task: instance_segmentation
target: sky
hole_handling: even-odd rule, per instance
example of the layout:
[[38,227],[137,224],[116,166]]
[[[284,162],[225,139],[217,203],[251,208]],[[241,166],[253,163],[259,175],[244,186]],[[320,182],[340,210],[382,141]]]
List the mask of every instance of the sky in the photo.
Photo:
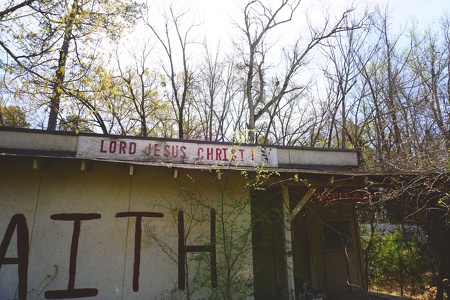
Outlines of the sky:
[[[303,16],[307,9],[310,17],[323,21],[323,14],[327,10],[341,14],[353,2],[357,2],[359,7],[362,9],[367,6],[373,7],[377,5],[383,9],[388,5],[388,11],[390,12],[392,27],[391,35],[399,32],[408,33],[402,29],[411,27],[411,17],[416,20],[415,24],[419,30],[424,30],[429,27],[439,27],[439,18],[443,17],[444,12],[450,14],[450,0],[339,0],[302,0],[299,10],[299,15],[296,16],[297,20]],[[229,23],[230,17],[242,19],[242,14],[238,8],[246,1],[243,0],[190,0],[192,10],[197,12],[199,18],[204,21],[203,27],[210,46],[220,42],[220,48],[229,47],[231,43],[230,34],[233,39],[232,28],[234,27]],[[294,37],[288,40],[296,40],[298,37],[298,28],[291,24],[284,28],[289,28],[288,30],[284,29],[280,31],[280,38],[290,34]],[[313,76],[313,70],[308,70],[307,76]],[[271,0],[277,4],[281,0]],[[271,53],[279,53],[276,50]],[[270,0],[264,0],[265,3]]]
[[393,16],[403,23],[408,16],[412,16],[418,20],[419,24],[424,23],[425,26],[429,25],[437,18],[441,17],[444,11],[450,14],[450,1],[446,0],[392,0],[388,1],[384,0],[380,0],[377,2],[384,3],[389,3],[393,10]]
[[[434,21],[442,16],[444,11],[450,13],[450,0],[301,0],[301,3],[293,22],[287,25],[291,30],[286,31],[286,27],[278,34],[282,37],[290,34],[298,36],[298,27],[296,22],[302,22],[306,28],[304,15],[306,11],[312,20],[323,20],[324,11],[341,15],[341,13],[353,3],[357,3],[357,7],[362,9],[366,6],[374,6],[379,5],[382,9],[388,4],[391,12],[393,25],[398,28],[402,25],[407,26],[407,21],[412,17],[417,18],[417,23],[422,29],[432,25]],[[187,11],[190,19],[194,14],[198,22],[202,24],[197,28],[200,39],[206,36],[209,45],[216,45],[220,42],[221,46],[228,47],[232,38],[236,37],[236,28],[229,22],[232,18],[241,21],[243,18],[240,9],[246,1],[244,0],[147,0],[150,7],[150,14],[155,13],[150,19],[157,24],[163,24],[155,20],[161,16],[161,8],[168,5],[168,3],[175,3],[176,11]],[[281,0],[261,0],[265,3],[273,2],[275,6]],[[143,35],[141,30],[137,28],[138,37]],[[203,40],[197,40],[199,43]]]
[[[270,53],[281,53],[282,48],[291,46],[300,36],[300,26],[306,27],[305,12],[314,21],[323,22],[325,11],[341,16],[345,9],[350,7],[351,3],[357,3],[357,7],[362,10],[367,6],[373,7],[377,5],[384,9],[388,4],[393,27],[390,28],[391,34],[395,35],[400,32],[407,33],[407,31],[400,31],[401,27],[410,26],[411,17],[416,18],[419,30],[432,26],[438,26],[438,19],[442,17],[444,12],[450,13],[450,0],[301,0],[300,6],[293,21],[270,32],[270,38],[275,39]],[[187,11],[188,19],[185,26],[192,25],[192,16],[194,15],[196,19],[195,23],[200,24],[196,29],[196,39],[190,34],[189,39],[201,43],[206,35],[208,47],[213,52],[219,50],[218,52],[229,53],[233,47],[232,40],[242,40],[243,36],[230,21],[232,18],[242,22],[243,17],[240,9],[247,0],[147,0],[150,6],[150,22],[161,25],[161,9],[170,3],[174,3],[176,12]],[[138,49],[136,40],[150,38],[149,29],[144,26],[137,30],[131,35],[127,37],[129,43],[125,43],[127,51]],[[282,0],[260,0],[265,3],[271,2],[275,5]],[[160,58],[156,55],[152,55],[153,62],[158,63]],[[308,36],[308,32],[303,30],[303,37]],[[187,27],[182,26],[182,32]],[[162,27],[158,29],[162,34]],[[193,53],[200,53],[196,49]]]
[[[406,25],[407,21],[411,16],[417,19],[418,25],[424,28],[432,25],[434,21],[442,16],[444,11],[450,13],[450,0],[356,0],[360,8],[366,5],[378,5],[384,8],[388,3],[392,14],[393,25]],[[221,36],[231,26],[228,21],[230,16],[236,16],[239,12],[235,3],[242,3],[245,1],[231,0],[192,0],[191,7],[198,12],[200,19],[203,15],[206,31],[209,36]],[[304,11],[309,7],[311,15],[315,15],[320,16],[327,7],[338,12],[353,2],[348,0],[303,0],[299,9]]]
[[[270,32],[271,41],[275,46],[270,53],[282,53],[282,48],[291,46],[300,36],[300,25],[306,28],[305,13],[312,19],[317,22],[323,21],[325,11],[341,15],[352,2],[356,2],[358,7],[362,10],[367,6],[373,7],[378,5],[382,8],[389,4],[389,9],[391,16],[392,29],[390,29],[391,34],[407,33],[402,27],[410,27],[411,18],[415,18],[419,30],[423,30],[429,26],[439,26],[438,19],[442,17],[444,12],[450,13],[450,0],[301,0],[300,6],[293,21]],[[195,34],[189,34],[189,41],[203,42],[205,37],[209,49],[214,52],[230,54],[233,47],[232,41],[242,41],[243,36],[230,21],[232,18],[241,22],[243,18],[241,8],[247,0],[140,0],[148,2],[150,15],[149,20],[152,24],[158,24],[158,30],[162,35],[162,15],[161,11],[168,7],[169,3],[174,3],[176,13],[182,11],[187,12],[187,20],[182,28],[182,32],[194,22],[201,25],[195,28]],[[145,44],[147,39],[152,37],[148,28],[142,24],[129,35],[124,38],[124,52],[140,51],[139,44]],[[270,2],[276,4],[282,0],[260,0],[265,3]],[[159,63],[159,57],[152,54],[153,63]],[[303,37],[308,37],[308,32],[303,30]],[[196,17],[196,21],[192,21],[192,16]],[[204,49],[199,48],[195,53]],[[154,49],[159,53],[160,49]],[[156,48],[160,47],[156,43]]]

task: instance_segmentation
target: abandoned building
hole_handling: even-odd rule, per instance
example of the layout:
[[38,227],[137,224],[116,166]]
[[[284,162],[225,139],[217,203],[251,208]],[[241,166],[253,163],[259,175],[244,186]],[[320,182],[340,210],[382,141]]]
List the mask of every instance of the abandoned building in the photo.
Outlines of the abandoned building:
[[330,299],[342,294],[361,294],[367,289],[362,264],[356,205],[373,197],[365,187],[364,176],[354,176],[359,166],[359,153],[355,150],[271,146],[184,140],[54,132],[20,129],[0,128],[0,299],[54,299],[77,298],[110,299],[194,299],[215,297],[221,299]]

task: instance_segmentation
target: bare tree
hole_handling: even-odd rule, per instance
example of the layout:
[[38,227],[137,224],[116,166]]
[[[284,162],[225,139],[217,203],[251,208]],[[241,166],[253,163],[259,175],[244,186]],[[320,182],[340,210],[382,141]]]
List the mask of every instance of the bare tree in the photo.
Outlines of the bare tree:
[[221,79],[224,67],[218,60],[218,51],[214,54],[210,52],[205,44],[203,45],[206,50],[205,64],[200,69],[200,77],[205,84],[205,86],[199,85],[199,89],[196,91],[198,96],[194,104],[198,113],[202,128],[203,138],[206,140],[213,140],[214,123],[214,110],[216,107],[216,100],[222,88],[222,84]]
[[186,128],[189,115],[187,112],[192,101],[192,90],[195,84],[195,71],[190,62],[189,47],[195,42],[191,38],[192,29],[197,25],[191,24],[185,30],[183,22],[188,12],[177,13],[172,3],[168,9],[168,13],[163,13],[163,29],[160,31],[157,24],[153,23],[148,17],[145,21],[147,26],[155,36],[163,50],[166,59],[166,63],[161,62],[161,66],[168,82],[166,86],[166,96],[171,102],[177,126],[179,138],[187,138],[186,132],[191,128]]
[[233,105],[241,101],[237,98],[241,93],[239,83],[240,70],[237,67],[235,54],[228,54],[222,55],[218,46],[214,53],[210,50],[205,41],[204,45],[205,55],[203,62],[199,68],[199,83],[196,88],[194,97],[195,99],[194,103],[202,128],[202,138],[206,140],[219,141],[229,140],[232,135],[232,129],[233,119],[238,118],[240,111],[238,107]]
[[[256,121],[269,112],[270,107],[279,106],[285,95],[301,90],[304,86],[295,82],[295,78],[307,62],[307,56],[323,41],[341,32],[352,30],[360,27],[360,23],[352,24],[345,23],[351,10],[344,12],[340,18],[332,25],[330,19],[326,19],[322,28],[316,28],[310,23],[310,36],[308,40],[298,39],[291,48],[285,50],[286,65],[279,78],[268,80],[267,75],[271,65],[266,60],[272,45],[267,42],[270,33],[276,28],[291,21],[301,2],[285,0],[274,8],[266,5],[261,1],[248,1],[243,10],[243,25],[235,23],[244,35],[245,45],[241,50],[244,64],[246,69],[245,88],[245,101],[247,102],[248,114],[247,128],[249,132],[249,142],[256,143],[255,137]],[[267,82],[273,82],[271,87]]]
[[[361,61],[358,57],[358,53],[361,53],[364,46],[368,41],[368,28],[367,24],[363,29],[343,32],[326,41],[326,46],[322,51],[326,58],[326,65],[322,66],[322,71],[326,79],[328,90],[326,95],[329,95],[330,125],[328,128],[328,143],[327,147],[335,146],[343,148],[347,147],[347,139],[354,148],[361,148],[360,140],[358,137],[358,132],[350,132],[350,127],[346,123],[352,123],[356,125],[355,130],[358,126],[358,114],[353,112],[353,108],[360,99],[352,96],[352,92],[355,88],[360,75],[361,63],[367,64],[367,61]],[[354,119],[349,121],[349,118],[353,113]],[[337,133],[333,140],[333,132]]]
[[[241,50],[246,70],[245,97],[248,109],[248,120],[247,127],[249,131],[249,142],[255,143],[255,136],[256,122],[259,117],[257,115],[257,108],[266,101],[264,90],[265,86],[264,77],[265,68],[264,61],[268,45],[265,44],[264,40],[270,31],[274,28],[290,21],[299,5],[301,1],[294,1],[291,3],[288,1],[282,1],[280,5],[274,9],[267,7],[262,1],[254,0],[247,2],[243,10],[244,24],[240,25],[237,21],[235,24],[242,32],[245,37],[245,48]],[[287,16],[282,15],[287,10]],[[261,116],[265,111],[261,109]]]
[[[415,42],[412,48],[414,59],[411,60],[411,64],[412,72],[417,76],[420,81],[419,97],[423,98],[425,104],[429,113],[428,117],[431,119],[436,129],[442,137],[447,153],[450,148],[450,121],[449,116],[450,112],[449,108],[450,90],[450,54],[448,50],[450,46],[450,16],[448,15],[441,19],[441,28],[440,32],[433,32],[431,28],[426,31],[422,37],[417,34],[413,35]],[[432,128],[427,129],[432,132]]]
[[[132,108],[129,113],[132,120],[134,118],[139,126],[138,135],[143,136],[148,136],[150,132],[154,137],[159,135],[157,128],[160,124],[159,113],[163,111],[164,102],[159,100],[159,87],[164,80],[161,75],[154,71],[152,71],[147,67],[152,50],[150,46],[150,41],[146,41],[142,46],[142,49],[138,50],[134,49],[130,50],[131,62],[127,66],[123,67],[119,61],[118,68],[122,82],[124,83],[118,86],[122,86],[122,101],[131,103]],[[167,122],[164,126],[168,126]]]

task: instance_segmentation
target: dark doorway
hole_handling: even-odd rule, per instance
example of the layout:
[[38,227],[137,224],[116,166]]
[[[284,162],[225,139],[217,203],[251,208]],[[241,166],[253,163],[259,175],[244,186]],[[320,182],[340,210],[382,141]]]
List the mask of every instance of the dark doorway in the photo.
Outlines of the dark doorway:
[[256,190],[252,192],[252,205],[251,205],[253,228],[253,262],[254,284],[254,294],[255,300],[272,300],[287,299],[288,295],[287,282],[285,253],[284,248],[284,236],[282,206],[282,193],[281,188],[271,188],[264,190]]

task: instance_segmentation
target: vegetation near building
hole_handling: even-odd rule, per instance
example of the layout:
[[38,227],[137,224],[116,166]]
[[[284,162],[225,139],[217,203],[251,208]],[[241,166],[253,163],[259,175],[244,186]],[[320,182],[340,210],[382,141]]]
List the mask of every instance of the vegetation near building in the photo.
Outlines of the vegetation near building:
[[[235,32],[226,38],[232,47],[216,46],[200,37],[201,20],[196,20],[194,12],[175,2],[165,7],[131,0],[54,1],[19,0],[0,3],[0,126],[93,133],[190,139],[275,145],[358,149],[361,153],[362,171],[367,173],[367,185],[382,195],[376,201],[364,206],[363,220],[375,224],[384,216],[383,222],[417,226],[427,237],[425,245],[397,243],[401,236],[398,232],[381,238],[374,232],[367,245],[367,257],[384,260],[389,256],[378,251],[378,257],[371,256],[374,249],[397,252],[396,263],[413,263],[410,255],[425,255],[428,265],[413,270],[415,280],[427,275],[427,284],[436,288],[435,300],[449,298],[450,261],[448,253],[450,246],[450,180],[448,176],[450,164],[450,16],[448,12],[438,17],[432,27],[418,29],[413,20],[402,29],[395,28],[388,8],[366,8],[350,6],[335,16],[324,13],[321,20],[310,18],[302,0],[271,1],[251,0],[243,2],[239,13],[230,20]],[[146,33],[126,43],[128,34],[140,27]],[[377,248],[375,242],[391,243],[393,248]],[[376,270],[367,263],[367,270],[378,276],[381,268]]]
[[16,106],[8,106],[4,107],[0,105],[0,126],[10,127],[21,128],[27,128],[31,125],[26,121],[26,115],[24,111],[18,107]]

